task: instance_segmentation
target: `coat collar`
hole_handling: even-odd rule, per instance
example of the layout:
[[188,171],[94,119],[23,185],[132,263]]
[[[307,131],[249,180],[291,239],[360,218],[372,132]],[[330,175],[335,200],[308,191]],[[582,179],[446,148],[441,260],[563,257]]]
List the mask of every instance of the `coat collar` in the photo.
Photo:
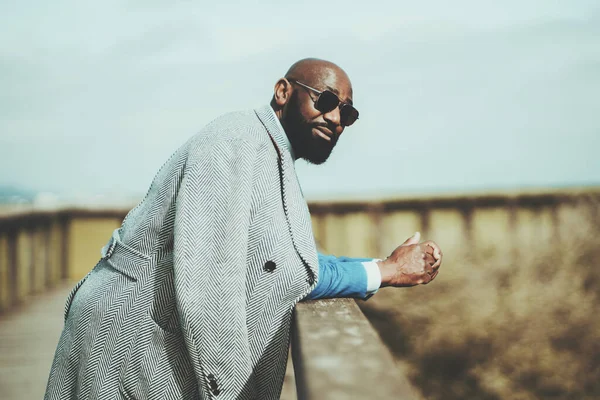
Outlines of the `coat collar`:
[[295,154],[290,142],[284,129],[274,111],[270,105],[267,105],[254,110],[255,112],[275,142],[280,152],[286,154],[293,161],[295,161]]

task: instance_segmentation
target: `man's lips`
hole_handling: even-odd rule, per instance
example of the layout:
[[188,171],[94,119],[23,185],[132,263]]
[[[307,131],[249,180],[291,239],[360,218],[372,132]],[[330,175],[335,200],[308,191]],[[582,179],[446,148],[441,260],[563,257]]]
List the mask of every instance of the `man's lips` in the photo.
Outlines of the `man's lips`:
[[314,128],[314,129],[318,136],[319,136],[325,140],[329,141],[330,143],[332,133],[329,129],[321,126],[318,126]]

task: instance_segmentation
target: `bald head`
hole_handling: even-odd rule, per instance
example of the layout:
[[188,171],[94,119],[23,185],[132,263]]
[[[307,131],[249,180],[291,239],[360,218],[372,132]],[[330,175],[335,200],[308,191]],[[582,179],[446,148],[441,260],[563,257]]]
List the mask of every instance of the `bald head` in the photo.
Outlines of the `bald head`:
[[305,58],[294,63],[289,69],[285,75],[285,79],[293,79],[301,81],[310,85],[317,85],[322,82],[334,81],[338,85],[342,85],[347,87],[351,97],[352,91],[352,86],[349,78],[345,71],[337,65],[329,61],[315,58]]

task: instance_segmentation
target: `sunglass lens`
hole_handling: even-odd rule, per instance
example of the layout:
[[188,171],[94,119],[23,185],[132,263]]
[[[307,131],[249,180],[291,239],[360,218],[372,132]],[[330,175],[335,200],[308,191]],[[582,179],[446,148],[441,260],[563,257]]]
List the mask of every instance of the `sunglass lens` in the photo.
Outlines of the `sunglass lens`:
[[325,90],[320,95],[316,103],[315,104],[315,108],[324,113],[328,113],[337,107],[339,103],[338,97],[331,91]]
[[340,111],[340,119],[341,124],[345,126],[349,126],[353,124],[358,118],[359,114],[358,110],[357,110],[352,106],[346,104],[344,105],[343,105]]

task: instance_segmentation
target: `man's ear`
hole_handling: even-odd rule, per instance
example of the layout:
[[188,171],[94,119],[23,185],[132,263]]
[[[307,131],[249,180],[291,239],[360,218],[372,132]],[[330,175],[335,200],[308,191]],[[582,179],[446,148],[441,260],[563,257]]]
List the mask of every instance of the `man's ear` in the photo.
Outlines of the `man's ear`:
[[283,107],[289,100],[291,96],[293,89],[289,81],[285,78],[280,78],[275,85],[274,92],[274,97],[275,101],[279,107]]

